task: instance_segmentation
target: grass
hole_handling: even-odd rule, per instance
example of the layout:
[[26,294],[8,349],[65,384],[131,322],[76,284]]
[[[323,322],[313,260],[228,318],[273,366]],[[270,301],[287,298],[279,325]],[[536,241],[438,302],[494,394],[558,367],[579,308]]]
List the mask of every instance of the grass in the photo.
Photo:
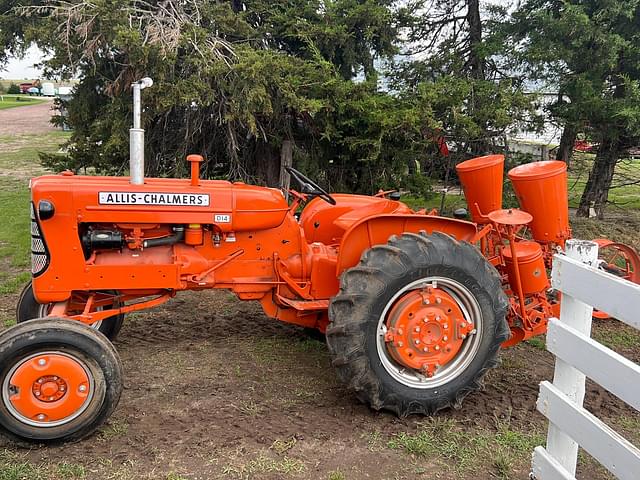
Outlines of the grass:
[[0,94],[0,110],[24,106],[40,104],[46,101],[40,98],[26,95],[18,95]]
[[602,328],[598,328],[594,329],[592,336],[594,339],[606,346],[614,350],[621,349],[634,349],[640,347],[640,332],[631,327],[620,324],[615,320],[607,320],[604,322],[615,322],[616,324],[609,326],[606,325]]
[[329,473],[328,477],[328,480],[346,480],[346,476],[342,471],[338,470]]
[[544,442],[544,436],[535,429],[523,430],[512,428],[509,422],[503,420],[497,421],[496,431],[478,427],[472,428],[458,424],[455,420],[436,417],[423,422],[416,433],[401,433],[393,437],[388,443],[389,448],[403,451],[417,459],[434,460],[447,466],[453,465],[458,475],[480,470],[489,458],[495,476],[505,479],[514,478],[514,469],[527,466],[522,463],[524,458],[527,462],[534,447]]
[[537,349],[542,350],[546,350],[546,345],[545,338],[541,336],[536,336],[538,337],[533,337],[528,340],[524,342]]
[[30,263],[30,227],[28,177],[40,174],[44,171],[39,165],[38,152],[55,152],[68,137],[68,133],[58,132],[51,132],[44,135],[21,135],[0,137],[2,148],[0,152],[0,171],[7,174],[0,176],[0,203],[3,213],[3,220],[0,224],[0,294],[16,293],[29,279],[28,267]]
[[234,463],[223,467],[222,471],[223,475],[232,478],[253,478],[268,475],[269,477],[280,478],[287,476],[297,475],[303,473],[306,469],[306,465],[300,460],[292,458],[286,456],[281,459],[274,459],[264,454],[260,455],[246,463]]
[[121,437],[126,435],[128,431],[129,425],[126,421],[118,419],[114,419],[109,421],[107,426],[102,429],[99,435],[99,439],[102,441],[109,441],[117,437]]
[[78,464],[65,462],[36,464],[28,461],[25,455],[21,455],[8,450],[0,451],[0,480],[69,480],[82,479],[86,478],[86,471],[84,466]]

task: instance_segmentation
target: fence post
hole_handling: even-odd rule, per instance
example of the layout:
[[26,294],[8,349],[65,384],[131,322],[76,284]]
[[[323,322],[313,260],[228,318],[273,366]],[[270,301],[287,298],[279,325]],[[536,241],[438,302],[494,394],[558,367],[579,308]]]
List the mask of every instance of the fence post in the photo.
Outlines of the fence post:
[[[585,375],[575,368],[560,359],[556,358],[553,384],[569,398],[575,404],[582,407],[585,393]],[[575,476],[577,462],[578,444],[569,436],[551,423],[549,427],[547,439],[547,451],[570,473]],[[590,336],[592,319],[593,307],[567,295],[563,295],[561,303],[560,321],[572,327],[585,335]],[[598,245],[594,242],[571,239],[566,242],[565,253],[568,257],[590,265],[596,266],[598,255]]]

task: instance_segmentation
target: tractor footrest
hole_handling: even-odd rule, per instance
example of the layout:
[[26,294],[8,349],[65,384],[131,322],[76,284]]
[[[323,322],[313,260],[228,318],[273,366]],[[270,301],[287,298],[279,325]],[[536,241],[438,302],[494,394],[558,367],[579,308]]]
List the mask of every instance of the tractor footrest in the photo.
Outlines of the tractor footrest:
[[277,295],[278,301],[299,311],[308,311],[327,310],[329,306],[329,300],[296,300]]

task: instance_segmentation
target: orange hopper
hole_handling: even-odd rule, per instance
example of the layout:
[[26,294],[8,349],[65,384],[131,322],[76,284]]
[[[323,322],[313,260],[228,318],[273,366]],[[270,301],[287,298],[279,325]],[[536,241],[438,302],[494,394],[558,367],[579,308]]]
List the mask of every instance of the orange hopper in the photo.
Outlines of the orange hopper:
[[562,245],[570,235],[568,216],[567,172],[566,163],[559,161],[541,161],[518,166],[508,171],[508,176],[512,183],[521,208],[533,216],[533,221],[530,225],[533,237],[537,241],[545,243],[552,242]]
[[504,161],[504,155],[490,155],[471,159],[457,165],[456,169],[463,188],[472,219],[475,223],[487,223],[489,219],[485,216],[492,211],[502,208],[503,175]]

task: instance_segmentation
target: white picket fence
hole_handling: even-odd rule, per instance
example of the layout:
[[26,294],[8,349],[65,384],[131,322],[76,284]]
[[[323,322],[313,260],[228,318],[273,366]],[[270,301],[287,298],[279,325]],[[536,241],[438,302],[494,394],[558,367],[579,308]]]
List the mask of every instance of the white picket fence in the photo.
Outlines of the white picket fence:
[[534,449],[531,476],[537,480],[575,479],[578,448],[581,447],[619,479],[628,480],[640,480],[640,450],[584,408],[585,376],[590,378],[637,410],[640,410],[640,366],[607,348],[590,338],[593,307],[606,312],[613,317],[640,330],[640,286],[624,280],[596,268],[599,247],[593,242],[571,240],[567,242],[565,255],[555,255],[552,273],[552,286],[562,292],[560,319],[552,319],[549,323],[546,348],[556,356],[556,362],[553,382],[541,381],[537,409],[550,420],[546,448],[540,446]]

